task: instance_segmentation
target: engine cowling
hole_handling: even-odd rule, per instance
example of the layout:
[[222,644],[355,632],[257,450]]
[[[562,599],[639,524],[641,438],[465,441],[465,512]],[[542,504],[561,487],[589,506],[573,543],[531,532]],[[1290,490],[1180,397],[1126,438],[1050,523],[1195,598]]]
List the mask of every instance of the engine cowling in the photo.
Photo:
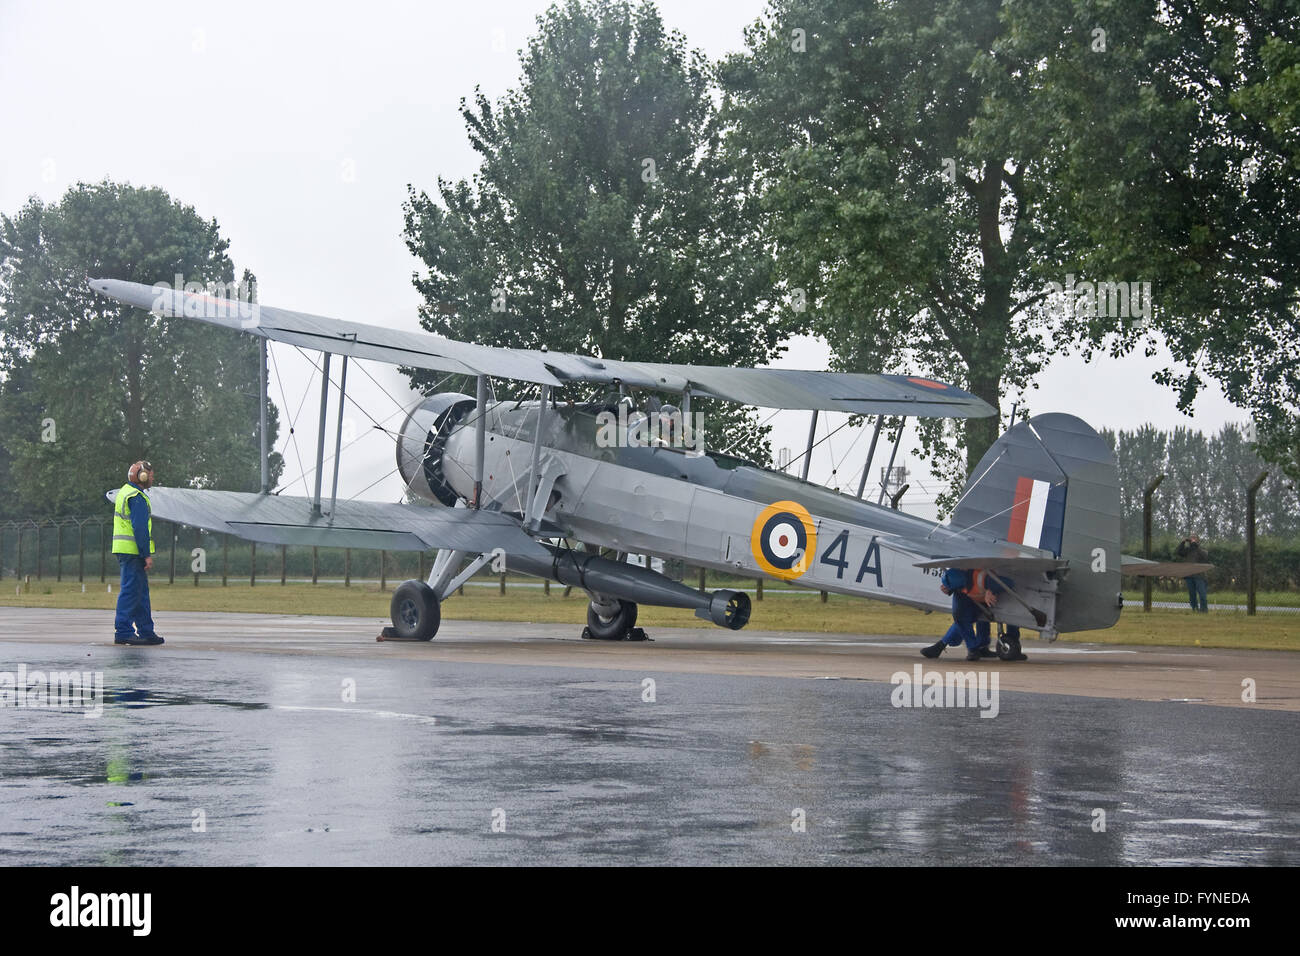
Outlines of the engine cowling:
[[458,497],[448,482],[443,470],[443,454],[447,437],[476,406],[475,398],[459,393],[440,393],[427,398],[408,412],[399,431],[396,448],[398,470],[408,489],[421,497],[453,507]]

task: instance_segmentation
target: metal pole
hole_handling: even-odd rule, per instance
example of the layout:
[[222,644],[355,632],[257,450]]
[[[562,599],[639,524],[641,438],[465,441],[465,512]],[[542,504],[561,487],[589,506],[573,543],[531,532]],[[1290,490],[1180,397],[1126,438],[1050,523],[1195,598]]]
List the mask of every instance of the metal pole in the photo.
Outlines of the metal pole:
[[334,456],[330,518],[332,524],[337,499],[337,490],[340,462],[346,382],[348,363],[348,356],[344,354],[341,369],[341,378],[336,430],[336,444]]
[[107,543],[104,523],[100,522],[98,526],[99,530],[100,548],[100,582],[104,583],[106,579],[106,563]]
[[809,435],[804,456],[804,462],[801,476],[801,480],[807,481],[809,472],[817,422],[818,420],[819,410],[814,409],[812,415],[809,431]]
[[173,522],[171,525],[171,541],[170,558],[169,585],[174,584],[176,563],[177,525]]
[[318,546],[312,546],[312,584],[315,585],[318,583]]
[[475,435],[474,490],[473,506],[476,510],[480,505],[484,467],[486,436],[486,418],[487,384],[486,376],[478,375],[476,379],[476,389],[477,415]]
[[[1152,522],[1152,496],[1165,476],[1161,473],[1144,489],[1143,532],[1143,557],[1149,560],[1151,556]],[[1149,575],[1143,578],[1143,606],[1144,612],[1150,612],[1152,604],[1152,581]]]
[[280,582],[281,586],[285,586],[287,579],[287,545],[280,545],[281,571]]
[[41,535],[42,527],[40,523],[36,523],[36,540],[35,559],[36,565],[35,572],[37,581],[41,580],[42,574],[42,566]]
[[350,549],[345,549],[345,587],[350,587],[351,581],[351,570]]
[[228,586],[228,558],[229,534],[222,534],[223,563],[222,586],[224,587]]
[[260,476],[261,492],[266,495],[269,491],[269,463],[267,414],[268,346],[266,337],[260,337],[259,394],[259,430]]
[[884,415],[877,415],[872,437],[857,493],[857,498],[862,500],[866,485],[884,418]]
[[250,587],[255,587],[256,579],[256,542],[251,542],[250,559]]
[[386,591],[386,576],[387,572],[386,563],[386,551],[381,550],[380,555],[380,591]]
[[880,492],[877,504],[882,504],[885,496],[888,478],[892,471],[898,450],[901,443],[906,421],[906,416],[899,419],[898,426],[898,431],[895,442],[892,449],[884,480],[881,481]]
[[[18,535],[16,562],[16,578],[21,581],[22,575],[23,553],[23,528],[21,524],[17,527]],[[102,568],[101,570],[101,581],[103,581]]]
[[56,581],[61,582],[62,574],[63,532],[63,523],[60,521],[56,526],[56,549],[57,553],[56,562]]
[[1247,500],[1246,537],[1247,615],[1256,615],[1256,567],[1255,556],[1256,534],[1256,500],[1258,492],[1269,472],[1263,470],[1248,487]]
[[324,352],[318,433],[318,447],[312,512],[313,516],[320,516],[324,460],[324,452],[331,353]]
[[78,567],[78,582],[84,582],[84,522],[78,521],[78,546],[79,550]]

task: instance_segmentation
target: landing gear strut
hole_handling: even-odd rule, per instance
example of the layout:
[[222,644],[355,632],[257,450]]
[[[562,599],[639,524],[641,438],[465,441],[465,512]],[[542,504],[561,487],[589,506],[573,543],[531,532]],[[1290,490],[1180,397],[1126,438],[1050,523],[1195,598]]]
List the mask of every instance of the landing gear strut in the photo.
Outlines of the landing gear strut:
[[588,623],[582,634],[582,639],[643,641],[648,639],[642,629],[635,627],[637,616],[637,603],[615,599],[605,602],[599,602],[593,599],[589,606],[587,617]]
[[390,615],[392,626],[383,628],[381,640],[417,641],[428,641],[434,637],[440,625],[440,607],[435,592],[426,583],[416,580],[406,580],[396,588],[390,603]]

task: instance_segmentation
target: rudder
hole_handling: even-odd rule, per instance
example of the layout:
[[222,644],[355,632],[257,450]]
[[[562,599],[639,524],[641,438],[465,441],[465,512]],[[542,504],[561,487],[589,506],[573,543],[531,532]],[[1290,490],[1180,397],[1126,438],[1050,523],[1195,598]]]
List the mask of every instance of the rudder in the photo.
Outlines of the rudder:
[[1120,502],[1117,468],[1110,447],[1090,425],[1075,416],[1051,412],[1014,425],[991,446],[972,474],[950,524],[955,529],[971,528],[1007,541],[1047,550],[1069,562],[1069,568],[1061,574],[1053,629],[1064,632],[1110,627],[1118,620],[1121,605]]

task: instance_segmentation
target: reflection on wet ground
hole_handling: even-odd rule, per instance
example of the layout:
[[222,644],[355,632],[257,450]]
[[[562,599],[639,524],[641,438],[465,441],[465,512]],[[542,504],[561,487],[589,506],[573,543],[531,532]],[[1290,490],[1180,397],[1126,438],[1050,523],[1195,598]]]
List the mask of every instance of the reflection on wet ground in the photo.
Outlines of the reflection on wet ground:
[[99,646],[0,644],[0,669],[103,670],[105,699],[101,718],[70,710],[0,708],[0,864],[825,863],[1262,863],[1300,863],[1300,716],[1292,713],[1003,692],[996,719],[981,719],[977,709],[894,709],[885,683],[178,650],[152,655]]

